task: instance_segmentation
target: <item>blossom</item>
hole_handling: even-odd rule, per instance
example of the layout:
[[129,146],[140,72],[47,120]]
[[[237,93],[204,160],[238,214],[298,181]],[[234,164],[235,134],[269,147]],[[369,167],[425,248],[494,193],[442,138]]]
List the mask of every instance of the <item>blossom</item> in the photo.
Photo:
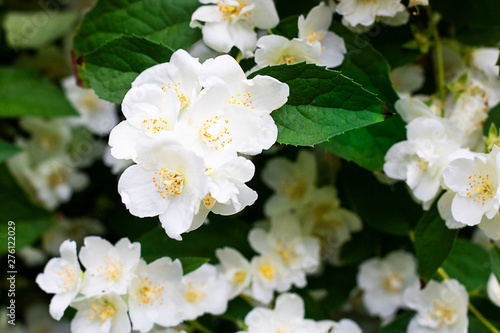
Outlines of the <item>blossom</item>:
[[140,217],[159,216],[160,221],[169,237],[181,240],[181,234],[189,230],[193,222],[193,218],[198,212],[201,200],[207,195],[209,187],[209,177],[204,173],[205,169],[204,161],[194,153],[186,149],[171,137],[164,137],[153,140],[151,139],[139,141],[136,145],[139,164],[131,166],[125,170],[118,182],[118,189],[123,202],[132,214]]
[[456,134],[452,132],[452,128],[446,120],[420,117],[410,122],[407,126],[407,136],[408,140],[397,143],[390,148],[386,154],[383,169],[387,176],[394,179],[405,180],[412,191],[414,196],[425,204],[432,201],[439,192],[441,177],[443,171],[450,161],[450,157],[460,149],[459,139],[457,139]]
[[[241,51],[244,58],[252,57],[255,47],[257,35],[253,28],[254,26],[261,29],[270,29],[275,27],[279,23],[279,19],[276,9],[272,0],[199,0],[204,4],[214,4],[198,8],[192,15],[190,27],[201,27],[205,44],[217,51],[228,53],[234,45]],[[206,22],[202,26],[200,22]]]
[[490,300],[496,305],[500,307],[500,285],[494,274],[495,273],[491,273],[487,284],[487,293]]
[[121,173],[128,167],[132,164],[132,161],[127,159],[118,159],[114,157],[111,153],[111,147],[107,146],[102,156],[102,161],[105,165],[111,169],[111,173],[116,175]]
[[155,323],[164,326],[174,326],[179,324],[182,320],[178,305],[182,302],[182,296],[179,289],[182,277],[182,267],[179,260],[172,261],[170,258],[164,257],[148,264],[141,260],[135,272],[136,276],[132,281],[128,291],[128,298],[129,312],[134,330],[138,330],[142,332],[146,332],[150,331]]
[[36,282],[44,292],[55,294],[52,299],[49,307],[50,315],[57,320],[61,319],[66,309],[78,294],[82,284],[82,273],[78,261],[76,251],[76,242],[67,240],[60,245],[61,258],[53,258],[47,263],[43,273],[37,275]]
[[71,323],[71,332],[78,333],[98,332],[103,333],[124,333],[131,332],[131,328],[130,321],[127,314],[127,306],[123,299],[118,295],[110,293],[103,293],[93,297],[81,299],[72,303],[77,312]]
[[351,26],[355,26],[359,25],[366,26],[371,26],[375,21],[377,17],[387,17],[389,18],[394,17],[401,12],[406,12],[404,5],[400,3],[400,0],[365,1],[363,0],[340,0],[336,8],[337,13],[343,15],[343,19]]
[[[400,97],[408,96],[417,91],[421,89],[425,81],[424,70],[422,66],[414,64],[409,64],[395,69],[390,72],[390,79],[393,87]],[[400,102],[401,100],[396,101]]]
[[500,148],[495,146],[489,154],[474,154],[472,158],[458,158],[449,163],[449,164],[443,172],[443,179],[446,186],[456,194],[452,200],[451,211],[453,218],[457,221],[470,226],[479,224],[483,216],[492,219],[498,212],[500,204],[500,193],[499,186],[500,180],[498,170]]
[[320,63],[332,68],[340,65],[343,61],[344,55],[347,51],[343,39],[327,29],[331,28],[330,27],[333,15],[332,9],[322,2],[317,6],[313,7],[308,14],[306,18],[302,15],[298,18],[299,39],[303,39],[308,40],[309,44],[313,44],[317,42],[321,44],[321,50]]
[[284,292],[291,288],[290,282],[285,279],[285,275],[286,269],[282,261],[280,256],[272,252],[261,255],[254,256],[251,261],[252,278],[251,289],[251,296],[255,299],[265,304],[271,303],[275,291]]
[[421,290],[417,287],[408,289],[405,293],[404,297],[406,305],[417,312],[410,322],[407,329],[407,333],[429,333],[433,332],[460,333],[466,333],[468,326],[468,319],[467,315],[468,307],[468,295],[464,286],[454,279],[449,279],[439,283],[433,280],[429,281],[425,288]]
[[316,323],[317,328],[319,333],[362,333],[361,328],[353,321],[349,319],[343,319],[338,322],[336,322],[329,320],[323,320]]
[[229,283],[231,287],[231,292],[229,295],[229,299],[233,299],[240,294],[247,288],[249,287],[251,280],[251,269],[249,261],[240,253],[236,250],[226,246],[225,248],[216,250],[216,255],[220,263],[218,267],[220,273]]
[[267,66],[271,66],[285,64],[289,65],[302,62],[310,63],[320,65],[325,65],[321,60],[322,51],[320,43],[316,43],[310,44],[308,40],[300,39],[295,39],[289,40],[284,37],[276,35],[262,36],[257,42],[258,49],[255,52],[255,61],[257,65],[251,70],[253,71]]
[[86,269],[84,276],[81,293],[88,297],[95,296],[102,292],[114,293],[120,295],[126,294],[132,280],[135,276],[134,272],[140,260],[140,243],[131,243],[127,238],[123,238],[117,242],[114,246],[106,240],[96,236],[89,236],[84,239],[84,246],[80,249],[79,257],[82,264]]
[[181,290],[183,301],[180,305],[181,316],[183,320],[192,320],[206,313],[217,315],[223,314],[226,310],[231,288],[228,282],[218,275],[216,266],[208,264],[204,264],[196,270],[185,275],[181,281]]
[[419,286],[418,276],[416,269],[416,261],[413,255],[409,253],[401,251],[396,251],[389,254],[383,259],[377,258],[373,258],[366,261],[360,265],[357,277],[358,286],[363,290],[363,302],[369,313],[373,315],[378,315],[385,319],[389,318],[395,314],[397,310],[403,306],[403,294],[407,288]]
[[83,125],[88,128],[94,133],[100,135],[106,135],[118,122],[118,117],[115,110],[115,105],[99,98],[92,89],[85,89],[77,86],[75,76],[71,76],[66,78],[62,81],[62,85],[67,98],[78,112],[81,117],[69,119],[73,125]]

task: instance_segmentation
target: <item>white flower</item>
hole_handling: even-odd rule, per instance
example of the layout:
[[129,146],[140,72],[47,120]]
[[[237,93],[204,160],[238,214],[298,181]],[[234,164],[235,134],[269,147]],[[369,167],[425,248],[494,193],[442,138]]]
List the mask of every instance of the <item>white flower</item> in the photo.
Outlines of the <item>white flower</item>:
[[179,260],[172,261],[170,258],[165,257],[148,264],[141,260],[135,272],[136,276],[133,280],[128,291],[128,301],[130,317],[133,325],[133,329],[143,332],[149,332],[155,323],[164,326],[174,326],[179,324],[182,320],[179,305],[182,301],[182,296],[180,290],[180,285],[182,277],[182,267]]
[[[190,27],[202,27],[203,39],[205,44],[217,51],[228,53],[234,45],[241,51],[244,58],[252,57],[255,47],[257,35],[253,28],[254,26],[261,29],[270,29],[275,27],[279,23],[279,19],[276,9],[272,0],[199,0],[204,4],[215,4],[198,8],[192,15]],[[197,21],[206,22],[203,26]]]
[[[410,64],[395,69],[390,72],[390,79],[393,87],[400,97],[407,96],[422,88],[425,80],[424,74],[424,70],[422,66],[414,64]],[[400,102],[401,100],[396,101]]]
[[343,319],[338,322],[336,322],[329,320],[325,320],[317,322],[316,325],[318,329],[318,333],[362,333],[361,328],[353,321],[349,319]]
[[254,71],[264,67],[285,64],[293,64],[303,62],[320,65],[324,65],[321,60],[321,54],[322,52],[320,43],[309,44],[309,40],[295,39],[289,40],[284,37],[276,35],[262,36],[257,42],[258,49],[255,52],[255,61],[257,65],[251,70]]
[[115,174],[115,175],[120,173],[122,172],[133,163],[132,162],[131,160],[123,159],[118,159],[114,157],[111,153],[111,148],[107,145],[103,154],[102,159],[103,163],[111,169],[111,173]]
[[291,286],[289,282],[285,280],[285,275],[286,269],[280,256],[274,253],[270,252],[265,254],[254,256],[251,261],[252,277],[251,292],[251,296],[255,299],[265,304],[267,304],[271,302],[273,298],[275,290],[282,292],[287,291]]
[[487,288],[487,293],[490,300],[496,305],[500,307],[500,285],[496,277],[492,272],[491,274],[488,281]]
[[415,119],[420,117],[431,118],[435,119],[439,118],[430,107],[428,107],[425,103],[420,100],[416,98],[403,98],[396,101],[395,106],[396,110],[398,113],[406,123],[409,123]]
[[468,328],[468,319],[467,315],[468,307],[468,295],[466,289],[457,281],[452,279],[450,280],[445,280],[440,283],[431,280],[422,291],[417,288],[411,288],[406,291],[404,296],[406,305],[417,312],[410,322],[406,332],[411,333],[431,333],[435,332],[450,333],[466,333]]
[[259,228],[253,228],[248,235],[250,244],[255,251],[261,254],[274,253],[280,257],[286,270],[284,274],[284,280],[290,284],[294,284],[298,287],[304,287],[307,283],[305,275],[308,273],[313,273],[318,270],[320,261],[319,254],[320,250],[319,245],[319,240],[315,237],[305,236],[298,221],[294,215],[288,214],[271,217],[271,228],[269,232]]
[[127,306],[123,299],[118,295],[109,293],[105,293],[94,297],[86,298],[73,302],[71,306],[75,308],[77,312],[71,323],[71,332],[76,333],[87,333],[91,332],[108,333],[126,333],[131,332],[131,328],[130,321],[127,314]]
[[252,112],[262,114],[268,114],[285,104],[289,95],[289,89],[288,85],[268,76],[259,75],[248,81],[242,69],[235,59],[227,55],[223,55],[213,59],[209,59],[203,63],[199,78],[204,87],[209,87],[212,83],[214,79],[221,79],[226,83],[229,89],[230,98],[225,103],[235,105],[245,108],[245,112]]
[[425,118],[421,117],[410,122],[407,126],[407,136],[408,140],[397,143],[390,148],[385,157],[384,172],[391,178],[405,180],[416,198],[424,203],[432,201],[439,192],[442,172],[449,162],[450,156],[461,148],[459,142],[456,137],[456,133],[452,133],[452,128],[445,120],[441,119]]
[[115,293],[121,295],[126,294],[132,280],[135,276],[134,272],[140,260],[140,243],[131,243],[127,238],[123,238],[117,242],[114,246],[106,240],[97,236],[89,236],[84,239],[84,246],[80,249],[79,257],[82,264],[86,269],[84,276],[81,293],[88,297],[97,295],[102,292]]
[[229,283],[231,287],[231,292],[229,295],[229,299],[233,299],[244,291],[250,284],[252,276],[251,275],[251,269],[249,261],[240,253],[236,250],[226,246],[225,248],[216,250],[216,255],[220,263],[218,267],[220,273]]
[[455,193],[452,203],[451,210],[454,220],[470,226],[479,224],[484,215],[489,219],[491,219],[498,214],[500,203],[500,176],[498,172],[500,148],[495,146],[490,154],[475,154],[473,159],[465,158],[458,158],[449,163],[449,164],[443,172],[443,178],[445,185]]
[[310,152],[306,150],[300,150],[294,163],[283,157],[275,158],[268,162],[262,173],[262,178],[265,184],[275,191],[276,193],[267,200],[264,209],[266,215],[271,216],[303,207],[310,203],[313,199],[313,193],[316,186],[317,178],[317,167],[314,155]]
[[408,7],[409,8],[417,6],[427,6],[429,5],[429,1],[427,0],[410,0]]
[[181,110],[187,109],[197,97],[202,89],[201,85],[198,80],[198,76],[201,68],[199,61],[184,50],[180,49],[172,54],[169,62],[156,65],[147,69],[137,76],[137,77],[132,83],[132,87],[137,87],[146,84],[152,84],[166,92],[169,91],[173,92],[177,95]]
[[322,331],[315,327],[316,323],[311,320],[304,320],[305,313],[303,300],[296,294],[287,293],[281,295],[277,298],[275,306],[273,310],[261,307],[255,308],[246,315],[245,319],[245,323],[248,327],[248,333],[273,333],[277,332],[288,333],[322,333],[327,331]]
[[115,105],[109,102],[99,99],[99,98],[92,89],[87,89],[78,87],[74,75],[66,78],[61,82],[66,96],[73,106],[81,116],[78,118],[70,118],[70,122],[75,125],[82,125],[86,127],[96,134],[101,135],[107,135],[112,128],[118,123],[118,117],[115,109]]
[[321,55],[320,59],[321,63],[331,68],[339,66],[343,61],[344,55],[347,51],[345,45],[344,40],[329,30],[333,15],[332,9],[322,2],[317,6],[313,7],[305,19],[303,15],[300,16],[298,21],[299,39],[305,39],[311,44],[318,42],[321,44]]
[[177,121],[180,106],[175,93],[170,90],[163,91],[162,88],[150,83],[147,83],[136,87],[132,87],[125,96],[122,105],[122,111],[126,119],[116,126],[110,133],[109,141],[112,156],[118,159],[137,159],[137,152],[136,145],[138,140],[142,137],[149,137],[154,138],[170,132],[175,128]]
[[43,272],[37,275],[36,282],[44,292],[55,294],[51,301],[49,310],[52,317],[57,320],[61,319],[66,309],[79,292],[82,284],[82,273],[78,261],[76,251],[76,242],[67,240],[60,245],[61,258],[52,258],[47,264]]
[[140,217],[159,216],[160,221],[169,237],[181,240],[181,234],[189,230],[192,225],[194,216],[198,213],[201,200],[207,195],[209,187],[209,177],[204,173],[205,169],[204,161],[192,152],[183,148],[179,143],[167,136],[162,138],[139,141],[136,146],[138,155],[139,164],[131,166],[124,171],[118,183],[118,190],[124,203],[131,214]]
[[209,264],[204,264],[199,268],[192,272],[185,275],[182,279],[181,284],[181,291],[183,298],[183,302],[179,304],[182,318],[184,320],[192,320],[200,316],[205,313],[209,313],[215,315],[223,314],[226,310],[231,288],[228,282],[223,278],[218,275],[216,267]]
[[352,26],[362,25],[365,26],[371,26],[375,21],[377,16],[386,17],[395,17],[398,13],[406,11],[405,7],[400,2],[400,0],[382,0],[376,1],[354,0],[340,0],[336,8],[337,13],[344,15],[343,19]]
[[339,264],[339,255],[340,249],[344,243],[351,239],[351,234],[362,229],[362,224],[358,215],[346,209],[340,207],[340,202],[338,198],[336,189],[330,186],[326,186],[319,189],[314,189],[313,194],[314,200],[304,208],[297,209],[297,213],[304,229],[305,234],[318,238],[321,244],[321,256],[333,264]]
[[477,69],[481,71],[487,76],[496,79],[500,74],[499,66],[497,64],[500,55],[500,51],[496,48],[478,48],[473,51],[471,55],[471,65]]
[[366,261],[360,265],[357,277],[358,286],[363,290],[363,302],[369,313],[373,315],[378,315],[384,318],[389,318],[395,314],[397,310],[403,306],[403,294],[408,287],[419,287],[419,282],[416,267],[416,261],[413,255],[409,253],[401,251],[397,251],[389,254],[383,259],[377,258],[373,258]]

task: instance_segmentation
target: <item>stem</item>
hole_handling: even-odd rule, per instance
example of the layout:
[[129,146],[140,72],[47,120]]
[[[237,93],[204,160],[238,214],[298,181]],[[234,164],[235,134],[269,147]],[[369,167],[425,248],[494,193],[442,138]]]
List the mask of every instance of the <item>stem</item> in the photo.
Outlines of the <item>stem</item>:
[[273,35],[274,34],[272,30],[271,29],[267,29],[267,32],[271,35]]
[[237,63],[240,63],[242,57],[242,53],[240,50],[236,56],[235,61],[236,59]]
[[189,322],[190,328],[189,332],[199,331],[203,333],[213,333],[212,331],[201,324],[196,320],[194,320]]

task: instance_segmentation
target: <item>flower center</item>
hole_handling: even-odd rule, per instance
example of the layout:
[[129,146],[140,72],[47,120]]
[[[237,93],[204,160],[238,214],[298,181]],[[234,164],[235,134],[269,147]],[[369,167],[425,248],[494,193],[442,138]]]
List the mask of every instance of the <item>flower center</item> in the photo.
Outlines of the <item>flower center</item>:
[[76,272],[68,265],[66,265],[66,266],[57,271],[57,273],[61,278],[63,282],[63,286],[62,291],[63,292],[74,289],[77,282],[76,278],[75,280]]
[[444,324],[448,326],[452,324],[457,318],[456,314],[454,309],[448,306],[442,301],[438,299],[434,299],[433,304],[434,306],[432,312],[429,313],[429,317],[434,320],[438,321],[438,325],[440,326]]
[[324,35],[322,34],[318,34],[313,30],[312,29],[310,34],[305,36],[306,39],[308,39],[309,43],[312,44],[317,41],[321,42],[324,38]]
[[290,181],[286,184],[285,185],[285,190],[283,191],[287,196],[289,199],[294,200],[301,198],[304,194],[306,190],[307,186],[305,182],[299,179],[295,179],[290,182]]
[[250,100],[251,96],[249,93],[245,93],[241,94],[240,93],[235,96],[231,96],[227,102],[227,103],[231,104],[236,105],[247,107],[251,107],[253,109],[255,108],[249,104],[252,104],[252,101]]
[[[201,288],[197,285],[193,286],[192,282],[189,282],[187,285],[183,294],[183,296],[185,300],[191,303],[196,303],[203,300],[206,296],[206,295]],[[205,285],[201,282],[201,286]]]
[[245,20],[250,12],[246,12],[242,14],[241,13],[242,9],[247,5],[246,2],[242,1],[238,1],[238,5],[230,5],[226,4],[220,1],[216,3],[219,7],[219,11],[223,14],[223,20],[227,20],[231,19],[238,18]]
[[245,280],[246,274],[244,271],[238,271],[234,274],[233,283],[236,284],[243,282]]
[[180,103],[181,109],[182,109],[189,105],[190,101],[189,98],[184,95],[180,90],[180,83],[167,83],[166,87],[165,85],[162,86],[162,90],[165,91],[165,88],[174,90],[177,95],[178,99]]
[[394,272],[393,272],[383,278],[382,281],[383,288],[392,293],[398,293],[402,291],[403,287],[403,281],[402,277],[398,274]]
[[201,127],[199,132],[204,143],[210,147],[216,150],[220,147],[224,148],[225,146],[233,141],[228,130],[226,126],[229,122],[228,120],[222,119],[218,116],[215,116],[214,118],[206,120]]
[[295,251],[294,247],[288,247],[286,243],[280,238],[279,237],[276,241],[275,253],[276,252],[282,259],[284,264],[288,266],[292,264],[299,257]]
[[296,63],[298,59],[295,57],[287,55],[283,55],[279,60],[279,64],[285,64],[289,65],[294,64]]
[[206,197],[203,200],[203,202],[205,206],[207,209],[211,209],[214,205],[216,202],[216,200],[212,197],[210,193],[208,193]]
[[479,176],[475,174],[468,177],[470,181],[468,186],[466,195],[470,198],[474,198],[473,201],[479,204],[484,205],[485,201],[494,197],[494,193],[495,189],[489,178],[489,173],[484,176],[480,175]]
[[93,115],[99,111],[99,99],[97,95],[92,91],[88,91],[80,98],[80,102],[87,112],[85,112],[89,115]]
[[428,167],[429,162],[424,160],[420,158],[418,158],[417,162],[417,166],[422,172],[426,172]]
[[105,265],[104,270],[101,265],[96,269],[99,274],[102,270],[102,274],[105,278],[107,280],[111,280],[116,281],[120,279],[122,277],[123,273],[123,264],[117,259],[113,257],[104,256],[104,260],[106,267]]
[[163,299],[161,296],[164,289],[163,285],[150,281],[148,276],[141,281],[141,285],[138,289],[135,295],[138,301],[142,302],[144,304],[154,305],[154,304],[158,299],[161,306]]
[[101,325],[103,325],[107,320],[111,318],[114,322],[116,316],[116,312],[114,307],[113,306],[109,301],[105,300],[100,302],[97,305],[92,303],[91,308],[94,313],[89,316],[88,321],[92,321],[97,317],[99,320]]
[[156,188],[158,193],[164,198],[168,196],[173,196],[181,194],[183,188],[184,178],[183,174],[177,171],[172,171],[162,167],[159,171],[155,171],[155,176],[153,176],[153,182]]
[[64,183],[66,179],[66,174],[60,171],[53,171],[48,177],[48,183],[51,188],[55,188]]
[[147,119],[143,120],[142,125],[142,129],[149,132],[153,134],[163,130],[168,131],[169,129],[168,124],[169,123],[161,118],[156,119],[152,118],[151,119]]
[[258,271],[265,279],[269,281],[273,281],[274,277],[274,272],[273,268],[269,265],[265,264],[266,265],[261,266]]

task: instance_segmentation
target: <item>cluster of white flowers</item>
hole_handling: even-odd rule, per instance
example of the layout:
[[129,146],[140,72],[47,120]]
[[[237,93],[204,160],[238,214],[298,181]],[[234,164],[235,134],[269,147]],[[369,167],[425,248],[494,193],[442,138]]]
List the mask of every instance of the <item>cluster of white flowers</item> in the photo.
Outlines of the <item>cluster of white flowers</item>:
[[286,103],[289,92],[288,86],[268,76],[257,76],[249,81],[238,63],[228,55],[206,60],[203,64],[183,50],[178,50],[172,56],[170,62],[157,65],[146,70],[137,77],[123,100],[122,109],[126,119],[116,126],[111,132],[109,140],[112,155],[117,159],[132,160],[136,163],[125,170],[118,183],[118,190],[124,203],[132,214],[141,217],[158,216],[169,237],[181,240],[181,234],[201,226],[209,212],[224,215],[231,215],[254,203],[258,195],[245,184],[253,177],[255,167],[251,161],[238,154],[255,155],[272,146],[276,142],[277,128],[269,113]]
[[262,174],[264,182],[275,192],[264,205],[264,213],[272,220],[280,221],[282,220],[297,221],[305,237],[311,236],[317,238],[320,244],[320,257],[332,264],[340,264],[339,255],[341,246],[351,239],[351,233],[361,230],[362,224],[358,215],[348,209],[342,208],[337,193],[337,189],[331,185],[317,186],[317,165],[315,157],[312,153],[306,150],[300,150],[295,163],[282,157],[272,159],[265,167]]
[[[500,94],[500,85],[495,77],[497,68],[495,64],[498,54],[498,49],[493,57],[488,50],[479,49],[473,52],[472,60],[486,52],[487,56],[480,59],[487,60],[489,64],[481,63],[481,68],[477,69],[477,61],[472,61],[470,66],[462,70],[453,69],[454,73],[446,76],[456,78],[449,84],[451,92],[444,106],[438,101],[429,100],[430,107],[419,98],[405,98],[396,102],[396,110],[407,123],[407,140],[398,143],[389,149],[385,158],[384,171],[390,178],[406,181],[415,199],[423,204],[424,209],[428,209],[434,200],[445,190],[438,203],[439,212],[449,228],[458,228],[477,225],[492,239],[500,239],[500,217],[498,213],[500,204],[500,195],[499,186],[500,176],[497,158],[499,149],[491,144],[489,153],[483,153],[485,147],[482,134],[482,127],[490,108],[499,101],[494,97]],[[437,111],[444,108],[443,117]]]
[[385,322],[392,320],[398,309],[404,308],[413,310],[417,312],[407,327],[407,333],[429,333],[433,332],[454,333],[466,333],[468,326],[468,295],[465,287],[455,280],[451,279],[438,282],[432,280],[421,290],[418,277],[416,260],[412,254],[400,250],[389,254],[384,258],[371,258],[360,265],[357,278],[358,286],[363,292],[363,303],[370,314],[380,316]]
[[[67,240],[60,247],[60,257],[51,259],[36,280],[41,289],[48,293],[54,294],[49,309],[51,316],[60,321],[68,305],[78,310],[71,324],[71,332],[131,332],[131,329],[142,332],[150,332],[155,324],[164,328],[176,326],[187,320],[191,320],[206,313],[218,315],[226,311],[231,287],[213,265],[205,264],[194,271],[184,275],[181,263],[178,259],[174,260],[164,257],[148,264],[141,258],[140,243],[132,243],[124,237],[114,245],[99,237],[92,236],[84,238],[84,245],[77,256],[76,242]],[[80,264],[86,269],[83,273]]]

